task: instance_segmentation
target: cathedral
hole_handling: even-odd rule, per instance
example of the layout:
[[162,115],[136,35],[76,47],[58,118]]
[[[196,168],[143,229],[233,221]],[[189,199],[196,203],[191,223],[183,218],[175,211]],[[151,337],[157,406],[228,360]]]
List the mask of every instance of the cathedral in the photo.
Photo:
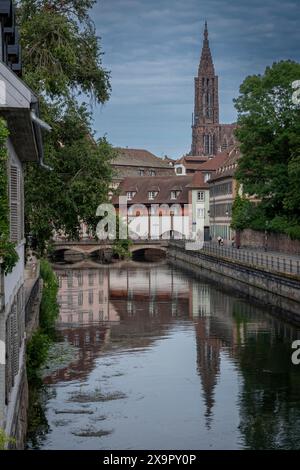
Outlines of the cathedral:
[[205,22],[203,45],[200,62],[198,70],[198,75],[195,79],[195,98],[192,128],[192,144],[190,156],[202,156],[210,158],[234,145],[236,141],[234,133],[237,124],[219,124],[219,117],[218,77],[215,73],[214,65],[209,43],[208,34],[207,22]]

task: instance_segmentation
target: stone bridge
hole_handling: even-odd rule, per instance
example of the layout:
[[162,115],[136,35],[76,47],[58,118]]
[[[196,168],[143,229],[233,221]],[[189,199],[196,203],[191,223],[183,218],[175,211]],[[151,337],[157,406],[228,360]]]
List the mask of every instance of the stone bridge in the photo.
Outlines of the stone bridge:
[[[102,252],[108,251],[112,248],[113,242],[108,240],[104,241],[98,240],[85,240],[77,241],[55,240],[53,244],[53,254],[57,254],[59,252],[72,252],[81,254],[87,257],[94,253],[104,251]],[[158,250],[163,252],[167,251],[168,244],[168,240],[132,240],[133,244],[129,248],[131,253],[148,250]]]

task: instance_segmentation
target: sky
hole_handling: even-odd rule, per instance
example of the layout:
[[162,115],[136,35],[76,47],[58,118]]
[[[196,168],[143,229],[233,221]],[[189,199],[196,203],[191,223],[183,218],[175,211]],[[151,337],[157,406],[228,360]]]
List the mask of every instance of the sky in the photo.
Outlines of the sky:
[[106,104],[94,108],[94,127],[98,137],[105,135],[111,144],[115,146],[146,149],[158,156],[167,155],[176,159],[191,150],[191,124],[194,101],[194,77],[197,73],[203,38],[204,21],[208,22],[210,45],[219,82],[220,122],[227,123],[236,121],[236,114],[232,99],[238,96],[240,85],[246,76],[263,72],[267,66],[278,60],[289,59],[300,61],[300,0],[120,0],[99,0],[95,5],[92,14],[103,51],[102,64],[111,74],[112,97]]

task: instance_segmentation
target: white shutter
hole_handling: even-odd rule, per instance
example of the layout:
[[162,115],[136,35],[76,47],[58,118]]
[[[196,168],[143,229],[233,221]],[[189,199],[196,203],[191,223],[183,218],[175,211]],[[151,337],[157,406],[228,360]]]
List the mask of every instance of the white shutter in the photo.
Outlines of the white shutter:
[[12,360],[12,367],[13,381],[18,372],[19,368],[19,345],[18,330],[17,311],[17,307],[16,302],[15,302],[12,309],[11,315],[11,319],[12,331],[11,330],[12,338],[13,351]]
[[17,166],[11,164],[10,169],[10,237],[11,241],[17,243],[21,240],[22,233],[21,220],[22,222],[21,213],[21,201],[20,178],[20,172]]

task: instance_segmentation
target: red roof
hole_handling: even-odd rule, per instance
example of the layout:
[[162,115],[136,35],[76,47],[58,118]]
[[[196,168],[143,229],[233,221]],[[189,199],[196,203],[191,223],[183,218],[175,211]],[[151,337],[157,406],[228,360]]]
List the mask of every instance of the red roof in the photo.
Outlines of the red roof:
[[208,189],[209,187],[207,183],[207,182],[204,181],[204,176],[202,172],[198,171],[193,174],[193,179],[191,183],[187,185],[188,188],[193,189]]
[[[131,192],[132,188],[136,188],[136,193],[130,201],[130,204],[167,204],[177,204],[175,203],[186,204],[189,202],[188,197],[189,190],[198,188],[200,189],[209,187],[204,182],[202,173],[197,173],[193,175],[183,176],[159,177],[126,177],[121,183],[118,188],[118,195],[113,196],[112,201],[113,204],[117,205],[119,201],[119,196],[126,196],[127,192]],[[159,194],[153,199],[149,201],[148,193],[155,190]],[[180,193],[176,199],[171,199],[171,191],[180,191]]]
[[218,154],[214,157],[203,163],[201,165],[199,168],[200,171],[215,171],[221,166],[222,166],[226,159],[229,155],[229,150],[228,150]]

